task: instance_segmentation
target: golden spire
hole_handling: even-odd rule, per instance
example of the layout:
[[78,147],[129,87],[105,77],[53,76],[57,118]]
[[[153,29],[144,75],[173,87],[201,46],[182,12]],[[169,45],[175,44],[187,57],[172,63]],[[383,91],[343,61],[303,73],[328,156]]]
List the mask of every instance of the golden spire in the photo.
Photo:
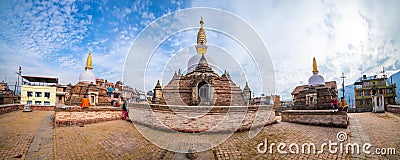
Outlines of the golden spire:
[[311,72],[316,73],[318,73],[319,72],[317,68],[317,63],[315,57],[313,57],[313,71]]
[[92,69],[92,61],[91,54],[92,53],[88,52],[88,57],[87,58],[86,65],[85,69]]
[[203,26],[204,22],[202,17],[201,16],[200,23],[200,27],[197,37],[197,44],[206,45],[206,36]]
[[206,36],[203,26],[204,22],[202,17],[201,16],[200,23],[200,27],[197,37],[197,42],[196,49],[198,54],[202,54],[202,55],[206,54],[207,48],[208,48],[206,44]]

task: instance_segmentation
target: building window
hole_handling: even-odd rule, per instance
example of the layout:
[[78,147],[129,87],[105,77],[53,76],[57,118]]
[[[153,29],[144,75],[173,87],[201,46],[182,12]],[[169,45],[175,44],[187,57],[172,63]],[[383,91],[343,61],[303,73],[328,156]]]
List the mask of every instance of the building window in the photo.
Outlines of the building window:
[[366,100],[366,104],[369,105],[370,105],[370,100]]
[[48,101],[44,101],[44,105],[50,105],[50,102]]
[[42,92],[35,92],[35,97],[42,97]]
[[381,86],[385,85],[384,82],[385,81],[380,81],[379,80],[378,85]]
[[363,82],[363,85],[364,87],[369,86],[370,83],[368,82]]
[[35,101],[35,105],[41,105],[41,101]]
[[363,104],[361,99],[359,102],[358,100],[358,104],[361,105]]
[[358,96],[362,96],[362,92],[357,92]]
[[31,91],[27,91],[27,95],[28,97],[32,97],[32,93],[33,94]]
[[387,94],[391,94],[392,93],[392,89],[387,89]]
[[370,96],[371,94],[370,95],[370,90],[366,90],[364,93],[365,93],[365,96]]
[[44,97],[50,98],[50,92],[45,92]]
[[27,101],[28,106],[29,105],[32,105],[32,101],[28,100],[30,101]]

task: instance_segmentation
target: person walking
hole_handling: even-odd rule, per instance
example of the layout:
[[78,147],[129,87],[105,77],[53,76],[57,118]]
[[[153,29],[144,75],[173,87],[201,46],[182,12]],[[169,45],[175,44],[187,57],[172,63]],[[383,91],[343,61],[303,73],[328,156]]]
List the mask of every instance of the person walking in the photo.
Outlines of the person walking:
[[128,112],[127,107],[127,101],[125,100],[123,100],[122,108],[123,112],[123,120],[126,120]]

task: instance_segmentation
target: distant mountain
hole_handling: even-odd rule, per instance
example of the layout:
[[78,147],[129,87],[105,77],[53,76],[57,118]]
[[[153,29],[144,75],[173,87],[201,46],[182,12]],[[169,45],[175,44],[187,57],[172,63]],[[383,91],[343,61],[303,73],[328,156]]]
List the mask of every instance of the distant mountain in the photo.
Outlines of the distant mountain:
[[[391,75],[387,80],[387,84],[396,84],[396,96],[397,94],[396,101],[398,103],[400,103],[400,71],[396,73]],[[345,86],[345,99],[349,105],[349,106],[353,106],[354,104],[354,98],[355,100],[354,93],[354,81],[353,84]],[[341,84],[342,83],[338,84],[338,88],[339,100],[342,96],[342,91]],[[355,80],[357,81],[361,80],[359,79]]]

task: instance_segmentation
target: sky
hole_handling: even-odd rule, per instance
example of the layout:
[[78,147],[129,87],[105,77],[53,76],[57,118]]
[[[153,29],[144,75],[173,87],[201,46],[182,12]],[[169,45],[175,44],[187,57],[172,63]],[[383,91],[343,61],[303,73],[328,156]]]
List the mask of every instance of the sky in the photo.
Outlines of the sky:
[[[123,79],[125,61],[134,42],[143,30],[157,20],[175,12],[197,7],[214,8],[234,15],[248,24],[258,35],[268,50],[266,54],[272,62],[274,78],[274,90],[268,90],[266,94],[278,94],[283,99],[289,99],[291,91],[298,85],[307,84],[312,72],[312,58],[316,57],[320,76],[324,76],[326,81],[335,81],[341,86],[340,76],[343,71],[346,76],[345,85],[351,84],[363,74],[372,75],[379,73],[383,66],[388,75],[398,72],[400,68],[400,9],[400,1],[394,0],[328,1],[304,0],[294,1],[290,0],[242,1],[208,1],[204,0],[184,1],[175,0],[169,1],[75,1],[71,0],[39,1],[12,1],[0,0],[0,80],[15,84],[18,66],[22,66],[22,75],[58,77],[61,84],[76,84],[79,79],[79,74],[84,71],[87,54],[90,50],[93,58],[93,71],[97,77],[115,82]],[[145,90],[153,88],[157,79],[164,78],[163,85],[167,84],[173,70],[164,69],[166,64],[170,64],[172,69],[185,68],[187,62],[195,53],[197,27],[170,35],[155,51],[147,74]],[[210,47],[209,53],[221,66],[225,61],[218,56],[229,55],[236,58],[231,61],[238,64],[239,69],[225,68],[231,70],[232,79],[242,88],[247,80],[257,96],[266,91],[259,90],[256,73],[250,71],[254,69],[239,57],[247,52],[233,38],[207,27],[213,25],[225,25],[212,20],[212,16],[204,14],[207,42]],[[189,26],[198,26],[200,15],[187,15]],[[143,87],[133,82],[126,82],[137,88]],[[246,80],[241,79],[243,70],[247,73]],[[174,62],[175,55],[180,55],[178,60]],[[238,34],[246,35],[238,30]],[[159,68],[153,64],[160,64]],[[225,26],[230,28],[235,26]]]

